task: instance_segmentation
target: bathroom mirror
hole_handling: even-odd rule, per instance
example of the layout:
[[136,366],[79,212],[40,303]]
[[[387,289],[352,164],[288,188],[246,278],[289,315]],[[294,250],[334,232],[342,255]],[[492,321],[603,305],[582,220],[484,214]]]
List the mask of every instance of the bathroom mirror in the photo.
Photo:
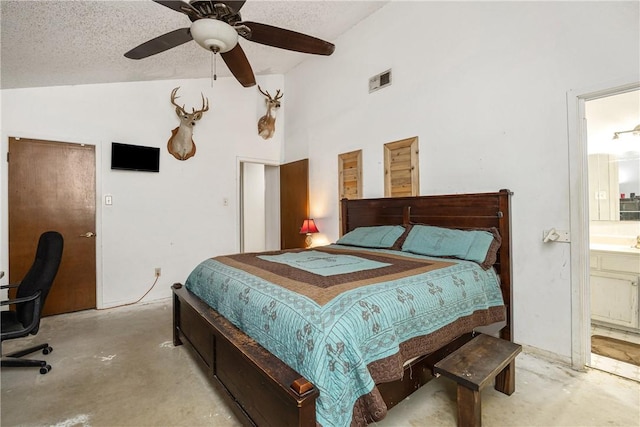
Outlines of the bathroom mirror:
[[589,200],[590,216],[591,220],[628,221],[640,221],[640,151],[616,154],[612,153],[599,153],[589,154],[588,162],[589,174]]
[[620,197],[620,220],[631,220],[640,221],[640,151],[624,153],[618,157],[618,177]]
[[589,208],[590,220],[615,221],[640,221],[640,91],[636,90],[625,93],[589,101],[585,106],[587,126],[588,172],[589,186]]

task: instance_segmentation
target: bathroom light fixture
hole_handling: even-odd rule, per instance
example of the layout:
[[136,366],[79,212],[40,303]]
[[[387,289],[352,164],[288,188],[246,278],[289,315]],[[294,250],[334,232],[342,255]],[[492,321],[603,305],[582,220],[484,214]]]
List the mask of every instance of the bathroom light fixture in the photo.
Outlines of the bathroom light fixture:
[[628,133],[633,133],[634,136],[636,136],[640,135],[640,124],[636,126],[631,130],[629,130],[614,132],[614,135],[612,139],[619,139],[619,135],[621,134]]

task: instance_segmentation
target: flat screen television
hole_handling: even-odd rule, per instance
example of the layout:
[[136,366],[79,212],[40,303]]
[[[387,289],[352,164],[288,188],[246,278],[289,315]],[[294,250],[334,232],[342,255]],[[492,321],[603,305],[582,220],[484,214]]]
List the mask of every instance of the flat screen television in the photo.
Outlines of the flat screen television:
[[126,170],[152,172],[159,172],[160,149],[156,147],[152,147],[133,145],[113,142],[111,153],[111,169],[118,170]]

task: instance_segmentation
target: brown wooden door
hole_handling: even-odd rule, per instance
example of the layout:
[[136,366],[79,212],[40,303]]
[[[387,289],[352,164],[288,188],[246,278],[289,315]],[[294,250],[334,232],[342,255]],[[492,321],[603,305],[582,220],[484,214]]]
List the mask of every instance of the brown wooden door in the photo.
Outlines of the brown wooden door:
[[304,219],[308,218],[309,211],[308,206],[308,158],[298,161],[286,164],[280,166],[280,192],[281,214],[281,249],[301,248],[305,248],[305,235],[299,233],[301,227]]
[[43,310],[44,315],[58,314],[96,307],[96,257],[95,220],[96,201],[95,190],[95,146],[10,137],[9,144],[8,186],[9,190],[9,282],[14,283],[20,281],[33,262],[39,236],[43,231],[54,230],[60,232],[65,240],[61,265]]

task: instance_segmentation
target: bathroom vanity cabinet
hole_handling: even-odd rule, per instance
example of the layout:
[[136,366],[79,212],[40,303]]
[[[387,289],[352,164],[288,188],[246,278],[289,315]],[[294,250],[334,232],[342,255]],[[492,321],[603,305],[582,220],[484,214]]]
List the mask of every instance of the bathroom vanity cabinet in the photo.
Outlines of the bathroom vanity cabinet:
[[639,304],[640,250],[631,248],[627,249],[623,248],[608,250],[603,247],[596,251],[593,247],[590,253],[591,320],[614,327],[640,332],[639,313]]

